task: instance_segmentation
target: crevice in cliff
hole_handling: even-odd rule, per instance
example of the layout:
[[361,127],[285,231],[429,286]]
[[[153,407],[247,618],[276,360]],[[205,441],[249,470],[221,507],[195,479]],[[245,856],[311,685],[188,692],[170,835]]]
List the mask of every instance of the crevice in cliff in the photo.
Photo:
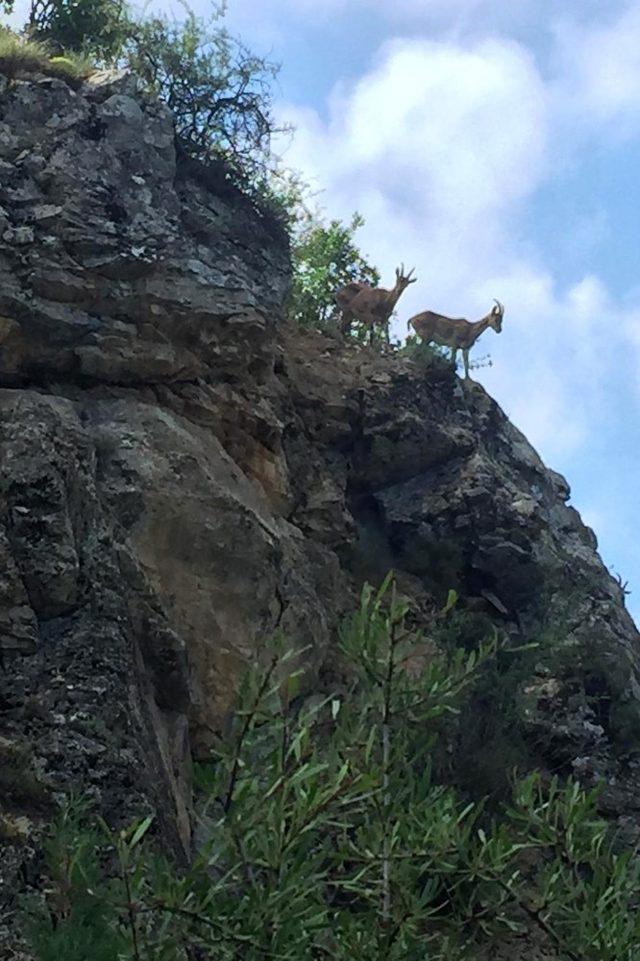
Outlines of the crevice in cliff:
[[353,542],[337,549],[338,555],[355,580],[359,588],[367,581],[373,584],[380,584],[391,570],[398,567],[399,556],[394,550],[390,542],[384,518],[378,503],[373,495],[367,492],[359,491],[353,492],[347,491],[346,502],[355,522],[355,536]]

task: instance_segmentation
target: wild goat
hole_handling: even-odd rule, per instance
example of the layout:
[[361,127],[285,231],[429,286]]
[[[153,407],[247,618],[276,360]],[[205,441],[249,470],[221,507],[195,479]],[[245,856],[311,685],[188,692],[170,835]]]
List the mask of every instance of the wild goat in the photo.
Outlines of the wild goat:
[[433,342],[442,346],[452,347],[451,361],[455,369],[457,350],[462,349],[465,373],[465,378],[469,378],[469,351],[479,337],[488,327],[492,327],[498,334],[501,330],[505,307],[495,299],[495,305],[487,315],[474,323],[462,318],[451,318],[429,311],[425,311],[414,316],[407,322],[407,329],[413,328],[416,334],[426,343]]
[[350,331],[351,323],[356,319],[368,326],[370,344],[374,341],[375,324],[384,325],[387,343],[389,339],[388,325],[391,315],[399,298],[408,285],[416,282],[417,278],[412,278],[414,267],[405,277],[403,264],[396,272],[396,281],[392,290],[372,287],[362,282],[355,281],[348,284],[336,293],[335,300],[342,312],[341,325],[342,334],[347,335]]

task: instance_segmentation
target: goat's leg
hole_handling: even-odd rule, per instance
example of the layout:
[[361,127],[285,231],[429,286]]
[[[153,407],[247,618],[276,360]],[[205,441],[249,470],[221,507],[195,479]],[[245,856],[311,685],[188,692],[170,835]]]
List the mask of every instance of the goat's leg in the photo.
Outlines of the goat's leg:
[[463,358],[465,374],[465,379],[469,379],[469,349],[463,349]]
[[351,332],[351,325],[355,316],[348,310],[344,310],[341,317],[340,326],[341,333],[345,336],[349,336]]
[[452,347],[451,350],[451,363],[454,370],[455,370],[456,366],[456,357],[458,348],[456,347]]

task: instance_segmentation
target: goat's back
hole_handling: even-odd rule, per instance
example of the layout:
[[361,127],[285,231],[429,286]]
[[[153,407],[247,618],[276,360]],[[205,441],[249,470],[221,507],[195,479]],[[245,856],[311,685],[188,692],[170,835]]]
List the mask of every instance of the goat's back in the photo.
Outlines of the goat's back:
[[352,281],[337,291],[334,298],[337,305],[343,310],[348,309],[358,294],[367,289],[371,289],[368,285],[360,281]]
[[468,350],[486,328],[486,318],[473,323],[464,318],[452,318],[429,311],[425,311],[409,319],[409,323],[423,341],[434,342],[440,345],[458,349]]
[[413,328],[417,335],[424,338],[435,330],[439,321],[448,319],[432,311],[423,311],[411,317],[407,323],[407,329]]

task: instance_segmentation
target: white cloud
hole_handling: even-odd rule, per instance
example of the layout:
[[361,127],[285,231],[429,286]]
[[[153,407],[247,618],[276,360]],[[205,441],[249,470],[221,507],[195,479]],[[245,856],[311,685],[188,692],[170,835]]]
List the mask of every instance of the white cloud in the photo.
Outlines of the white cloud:
[[362,79],[347,98],[333,104],[334,114],[342,107],[337,129],[348,138],[345,146],[358,167],[368,169],[371,164],[386,169],[389,186],[397,189],[397,184],[422,194],[427,208],[435,207],[466,218],[508,203],[527,192],[536,176],[544,147],[544,92],[531,58],[517,45],[500,41],[487,41],[465,49],[451,44],[422,41],[395,41],[382,48],[378,70]]
[[403,309],[424,307],[425,296],[433,306],[474,312],[485,308],[485,278],[510,273],[509,227],[520,202],[532,193],[547,171],[548,112],[544,85],[530,55],[514,42],[493,40],[467,45],[426,41],[393,41],[380,50],[374,68],[349,89],[336,91],[330,101],[328,119],[324,122],[314,110],[283,107],[282,112],[298,129],[285,160],[326,188],[324,201],[331,214],[346,217],[357,208],[366,218],[361,244],[389,276],[398,260],[415,263],[422,283],[408,292]]
[[638,402],[640,403],[640,306],[639,308],[630,310],[627,315],[625,321],[625,333],[628,340],[634,350],[634,362],[632,376]]
[[26,20],[28,16],[30,7],[30,0],[17,0],[13,11],[10,15],[0,14],[0,24],[7,24],[12,27],[17,27],[22,25]]
[[[375,15],[397,28],[411,24],[449,26],[453,23],[458,27],[470,26],[474,22],[483,30],[495,27],[497,23],[522,23],[530,18],[534,11],[538,12],[540,3],[549,3],[549,0],[518,0],[518,4],[508,4],[501,0],[396,0],[392,3],[387,0],[262,0],[260,7],[261,16],[266,20],[285,16],[297,19],[310,18],[315,22],[323,22],[339,14],[354,19],[360,14],[367,16]],[[229,7],[230,16],[237,21],[239,15],[245,16],[253,8],[254,0],[231,0]]]
[[486,259],[493,261],[513,205],[528,195],[539,181],[546,165],[546,113],[544,89],[531,57],[513,42],[488,41],[466,47],[427,41],[393,41],[380,50],[375,68],[351,88],[335,92],[329,104],[329,118],[325,123],[314,111],[283,107],[282,112],[298,129],[285,160],[326,187],[326,203],[331,212],[343,216],[358,208],[367,220],[365,247],[389,271],[403,251],[419,262],[424,284],[444,293],[459,283],[463,265],[474,265],[473,273],[486,273]]
[[555,290],[549,270],[538,274],[524,267],[502,280],[505,301],[512,304],[511,314],[505,317],[503,334],[509,330],[511,320],[511,336],[490,347],[496,363],[482,378],[487,387],[498,396],[508,413],[546,457],[563,463],[587,441],[592,431],[600,429],[614,413],[612,408],[611,371],[620,366],[620,357],[626,342],[624,309],[612,302],[601,282],[590,275],[563,292]]
[[620,7],[614,4],[608,11],[600,11],[599,19],[586,23],[576,19],[563,19],[555,25],[557,49],[556,64],[568,110],[590,124],[614,121],[618,124],[633,122],[635,126],[640,118],[640,2],[635,0]]

